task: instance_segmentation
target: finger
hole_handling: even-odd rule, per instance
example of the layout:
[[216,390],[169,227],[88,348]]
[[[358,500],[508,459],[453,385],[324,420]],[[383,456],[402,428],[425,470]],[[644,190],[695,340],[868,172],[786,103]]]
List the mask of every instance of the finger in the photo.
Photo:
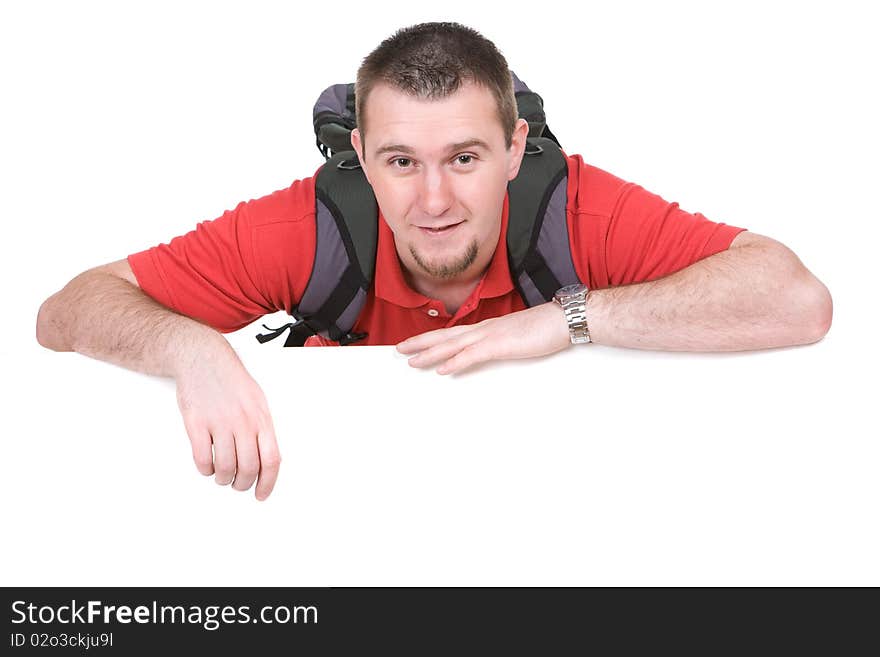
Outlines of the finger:
[[430,367],[436,364],[451,358],[463,349],[481,340],[485,337],[485,333],[479,329],[473,329],[465,332],[464,332],[441,343],[429,348],[410,358],[408,362],[412,367]]
[[192,453],[193,459],[198,470],[202,475],[209,476],[214,474],[211,437],[206,424],[200,423],[184,414],[183,418],[186,431],[191,443]]
[[257,439],[260,458],[260,466],[259,477],[255,491],[256,498],[261,501],[266,499],[272,491],[278,476],[281,460],[274,429],[270,419],[268,426],[259,432]]
[[472,330],[474,325],[460,325],[454,327],[432,330],[407,339],[401,342],[396,345],[397,350],[401,353],[414,353],[429,348],[450,338]]
[[258,453],[255,431],[242,427],[234,432],[234,441],[236,460],[236,470],[232,488],[239,491],[246,491],[252,486],[258,475],[260,466],[260,461]]
[[236,467],[236,457],[233,437],[231,432],[218,430],[212,432],[212,436],[214,452],[214,458],[215,480],[218,485],[227,485],[233,481]]
[[481,340],[461,350],[437,369],[438,374],[444,375],[457,373],[462,371],[477,364],[491,360],[495,357],[492,349],[490,340]]

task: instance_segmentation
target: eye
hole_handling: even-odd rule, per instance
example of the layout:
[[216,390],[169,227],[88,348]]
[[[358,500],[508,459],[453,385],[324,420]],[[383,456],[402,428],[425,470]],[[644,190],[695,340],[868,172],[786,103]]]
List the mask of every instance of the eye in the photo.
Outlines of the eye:
[[[460,163],[465,164],[470,164],[474,158],[474,156],[469,154],[461,154],[456,157],[456,158]],[[463,162],[462,163],[462,158],[464,158],[468,161]]]
[[[408,163],[412,161],[407,158],[395,158],[391,161],[392,165],[401,162],[406,162]],[[400,167],[396,167],[399,168],[410,168],[407,166],[402,166]]]

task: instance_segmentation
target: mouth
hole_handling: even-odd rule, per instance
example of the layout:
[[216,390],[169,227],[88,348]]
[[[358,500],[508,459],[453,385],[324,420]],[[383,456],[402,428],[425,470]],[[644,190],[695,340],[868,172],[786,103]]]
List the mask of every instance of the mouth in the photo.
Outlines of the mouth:
[[424,233],[430,235],[445,235],[451,233],[459,226],[465,222],[463,220],[456,223],[434,228],[419,226],[419,230]]

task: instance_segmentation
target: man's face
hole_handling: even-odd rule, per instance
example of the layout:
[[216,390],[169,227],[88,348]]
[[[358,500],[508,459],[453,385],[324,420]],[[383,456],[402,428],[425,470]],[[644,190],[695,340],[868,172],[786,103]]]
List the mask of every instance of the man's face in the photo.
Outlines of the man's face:
[[518,120],[510,151],[505,149],[504,135],[491,91],[472,83],[466,83],[450,96],[436,100],[418,99],[384,84],[375,86],[367,100],[368,139],[364,161],[359,130],[352,130],[352,143],[385,218],[393,233],[399,257],[407,270],[421,278],[436,281],[466,281],[483,272],[491,260],[499,237],[503,204],[508,182],[518,174],[529,126],[523,118]]

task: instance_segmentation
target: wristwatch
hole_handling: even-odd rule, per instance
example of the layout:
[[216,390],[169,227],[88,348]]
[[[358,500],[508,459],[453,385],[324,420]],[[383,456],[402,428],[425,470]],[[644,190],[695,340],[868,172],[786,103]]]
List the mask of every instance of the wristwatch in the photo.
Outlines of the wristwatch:
[[563,286],[555,294],[553,299],[564,311],[568,324],[571,343],[576,344],[588,343],[592,342],[590,337],[586,314],[586,299],[590,288],[580,283]]

